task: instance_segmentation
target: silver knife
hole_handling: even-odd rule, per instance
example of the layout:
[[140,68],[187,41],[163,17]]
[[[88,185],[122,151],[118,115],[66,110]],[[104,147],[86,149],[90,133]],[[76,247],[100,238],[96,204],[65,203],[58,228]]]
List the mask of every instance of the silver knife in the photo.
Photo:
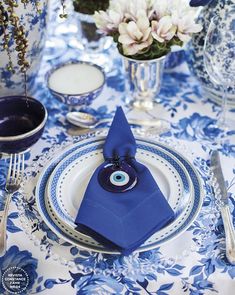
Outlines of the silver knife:
[[219,194],[222,205],[220,209],[225,231],[226,249],[226,255],[229,262],[234,265],[235,263],[235,233],[233,225],[230,211],[228,203],[228,195],[222,170],[220,161],[219,152],[216,150],[212,152],[211,159],[211,168],[215,178],[216,179],[218,184]]

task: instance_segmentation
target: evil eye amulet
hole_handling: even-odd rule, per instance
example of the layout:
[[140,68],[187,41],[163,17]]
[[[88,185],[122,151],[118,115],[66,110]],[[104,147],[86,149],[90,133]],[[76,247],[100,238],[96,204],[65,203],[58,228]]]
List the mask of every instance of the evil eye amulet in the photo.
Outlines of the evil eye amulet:
[[115,165],[117,164],[110,163],[104,166],[99,172],[98,176],[98,180],[100,184],[105,190],[116,193],[119,193],[127,191],[131,189],[136,185],[137,181],[137,176],[136,172],[133,167],[130,166],[130,165],[123,161],[120,165]]

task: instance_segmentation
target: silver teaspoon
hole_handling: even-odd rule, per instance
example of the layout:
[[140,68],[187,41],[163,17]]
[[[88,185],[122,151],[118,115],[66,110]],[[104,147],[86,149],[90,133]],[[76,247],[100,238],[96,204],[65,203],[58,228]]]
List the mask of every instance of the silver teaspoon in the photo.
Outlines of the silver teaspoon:
[[[103,119],[99,119],[92,115],[87,113],[81,112],[71,112],[67,113],[66,118],[70,123],[78,127],[91,129],[94,128],[103,123],[111,123],[112,119],[110,118]],[[152,119],[150,120],[132,119],[128,119],[129,124],[134,125],[141,126],[162,128],[163,126],[163,121],[161,120],[157,120]],[[164,121],[164,124],[170,124],[166,121]]]

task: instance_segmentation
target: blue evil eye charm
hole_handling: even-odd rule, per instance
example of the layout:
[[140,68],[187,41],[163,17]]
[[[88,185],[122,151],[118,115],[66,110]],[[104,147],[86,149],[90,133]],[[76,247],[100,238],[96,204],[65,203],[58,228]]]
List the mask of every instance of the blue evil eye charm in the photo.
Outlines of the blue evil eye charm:
[[104,166],[99,172],[98,176],[98,180],[100,184],[105,190],[116,193],[124,192],[131,189],[136,185],[137,181],[137,175],[135,170],[130,165],[123,161],[119,164],[115,163],[110,163]]

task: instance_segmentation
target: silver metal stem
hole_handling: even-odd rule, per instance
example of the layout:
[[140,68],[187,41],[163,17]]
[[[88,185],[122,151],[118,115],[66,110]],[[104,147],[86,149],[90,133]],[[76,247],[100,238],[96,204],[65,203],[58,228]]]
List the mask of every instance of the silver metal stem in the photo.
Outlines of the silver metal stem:
[[223,221],[225,233],[226,245],[226,256],[228,260],[231,264],[235,265],[235,233],[232,221],[230,210],[228,205],[225,205],[221,207],[221,214]]
[[18,154],[10,155],[10,161],[8,171],[5,188],[6,195],[5,200],[5,204],[3,212],[1,212],[2,218],[1,217],[0,228],[0,256],[4,255],[6,251],[7,222],[8,213],[11,200],[13,193],[17,191],[19,189],[22,179],[24,171],[24,154],[22,153],[23,154]]
[[3,213],[2,218],[0,224],[0,256],[3,256],[5,254],[6,250],[6,236],[7,220],[9,208],[10,203],[11,199],[11,198],[10,194],[6,194],[6,199]]

